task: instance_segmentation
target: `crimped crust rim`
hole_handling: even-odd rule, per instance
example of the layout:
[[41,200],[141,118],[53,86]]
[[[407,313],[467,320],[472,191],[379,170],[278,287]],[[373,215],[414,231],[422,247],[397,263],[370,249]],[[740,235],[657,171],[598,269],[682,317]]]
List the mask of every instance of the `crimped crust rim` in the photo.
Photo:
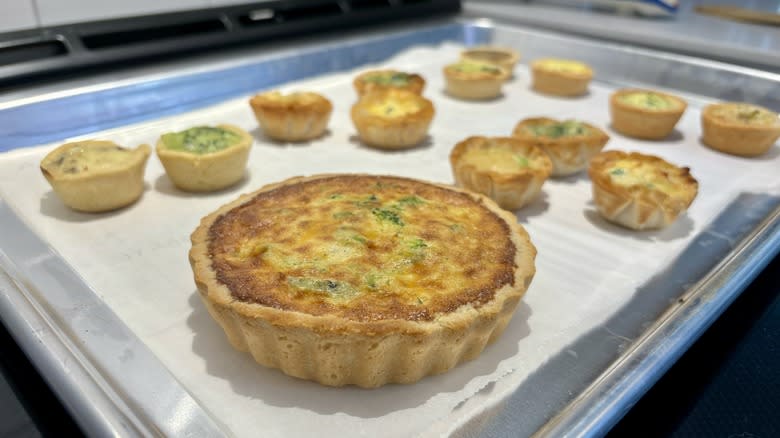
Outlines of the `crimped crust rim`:
[[286,113],[291,112],[295,113],[308,112],[319,114],[326,114],[331,112],[333,108],[331,101],[319,93],[307,92],[305,93],[314,96],[314,101],[303,103],[297,100],[289,101],[281,101],[274,99],[267,98],[266,96],[274,92],[270,91],[256,94],[249,99],[249,103],[254,111],[258,111],[278,113]]
[[[112,169],[100,169],[86,173],[68,174],[53,174],[42,165],[39,166],[41,171],[47,179],[54,181],[67,181],[69,182],[86,181],[107,176],[115,175],[132,170],[138,167],[144,167],[151,153],[151,147],[147,144],[142,144],[133,149],[127,148],[122,148],[132,151],[131,160]],[[81,141],[69,142],[59,146],[50,152],[43,158],[42,163],[46,161],[53,155],[61,150],[65,150],[77,143],[103,143],[118,147],[122,147],[114,142],[107,140],[85,140]]]
[[[577,80],[586,80],[588,81],[592,79],[594,75],[593,69],[588,65],[582,62],[568,59],[548,58],[543,58],[532,61],[531,66],[532,72],[536,74],[541,73],[547,75],[563,77],[568,79]],[[575,62],[585,67],[585,70],[580,72],[564,70],[558,70],[546,68],[544,64],[550,61],[560,61]]]
[[[683,114],[687,108],[687,102],[683,99],[677,96],[655,90],[635,88],[624,88],[613,92],[610,96],[610,105],[615,109],[632,113],[637,113],[649,116],[678,116]],[[656,94],[679,103],[679,107],[666,109],[650,110],[623,102],[619,97],[634,93],[649,93]]]
[[162,134],[156,144],[156,153],[160,159],[184,159],[190,161],[196,161],[203,162],[219,160],[227,156],[233,155],[242,151],[250,148],[254,140],[251,134],[237,126],[229,124],[217,124],[216,127],[230,131],[238,134],[241,138],[237,143],[221,150],[210,153],[199,154],[182,151],[172,150],[166,147],[162,139]]
[[[776,132],[780,132],[780,118],[777,113],[767,108],[747,102],[721,102],[707,105],[703,109],[701,115],[703,121],[722,129],[726,129],[753,132],[764,132],[769,133]],[[748,105],[756,107],[775,115],[775,123],[772,125],[759,126],[742,124],[736,122],[730,123],[719,118],[714,117],[712,113],[714,110],[724,107],[737,106],[740,105]]]
[[454,70],[454,66],[458,65],[458,63],[454,63],[448,65],[443,68],[443,72],[446,78],[463,81],[477,81],[504,82],[510,78],[511,74],[507,69],[500,65],[494,64],[490,65],[499,70],[499,74],[493,74],[482,72],[466,72]]
[[486,61],[495,63],[505,68],[510,65],[513,66],[519,61],[520,55],[518,51],[508,47],[485,45],[481,45],[477,46],[474,46],[461,51],[461,59],[469,59],[481,61],[485,61],[483,58],[475,57],[473,52],[481,52],[494,53],[504,57],[505,59],[497,61]]

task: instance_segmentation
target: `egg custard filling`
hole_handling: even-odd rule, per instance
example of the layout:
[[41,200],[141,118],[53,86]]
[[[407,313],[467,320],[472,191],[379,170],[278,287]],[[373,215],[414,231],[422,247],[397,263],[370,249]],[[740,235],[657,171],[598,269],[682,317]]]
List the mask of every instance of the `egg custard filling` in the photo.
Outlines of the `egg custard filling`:
[[540,61],[539,66],[544,69],[550,71],[574,73],[588,73],[592,70],[587,65],[577,61],[560,59],[549,59]]
[[680,105],[675,101],[658,94],[650,92],[635,92],[620,96],[620,101],[626,104],[646,110],[659,111],[674,109],[678,108]]
[[65,205],[78,211],[91,212],[103,212],[126,206],[137,200],[145,189],[143,179],[146,163],[150,154],[150,146],[141,145],[135,149],[128,149],[109,141],[86,140],[63,144],[47,154],[40,163],[41,172]]
[[[211,228],[209,252],[218,280],[229,287],[235,299],[314,315],[333,314],[361,321],[384,319],[432,320],[438,313],[448,311],[466,303],[476,306],[492,298],[490,291],[512,283],[514,244],[504,239],[485,241],[478,237],[483,234],[506,235],[506,225],[464,195],[430,186],[411,187],[402,179],[378,178],[356,185],[357,178],[331,178],[327,184],[306,184],[263,193],[217,220]],[[497,262],[490,269],[483,266],[486,259]]]
[[58,149],[55,153],[47,156],[40,166],[52,175],[72,175],[110,170],[127,165],[128,161],[132,161],[140,154],[139,150],[128,149],[107,141],[91,141],[75,142],[70,144],[65,148]]
[[608,151],[599,154],[591,160],[589,172],[592,182],[594,202],[599,212],[608,220],[633,229],[658,229],[669,225],[690,206],[698,192],[698,183],[687,167],[679,167],[658,157],[634,152]]
[[196,154],[203,154],[212,153],[223,150],[239,143],[244,138],[235,132],[220,127],[198,126],[179,132],[163,134],[161,138],[165,148],[176,151],[186,152]]

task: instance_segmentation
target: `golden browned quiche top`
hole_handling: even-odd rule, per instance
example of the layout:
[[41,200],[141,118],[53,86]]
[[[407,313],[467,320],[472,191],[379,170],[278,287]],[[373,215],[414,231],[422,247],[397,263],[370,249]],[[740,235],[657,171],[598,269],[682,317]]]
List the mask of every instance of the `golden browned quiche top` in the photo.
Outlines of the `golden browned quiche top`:
[[[406,320],[411,321],[433,321],[439,314],[450,312],[469,304],[476,308],[492,300],[499,289],[515,283],[517,243],[515,224],[486,206],[481,197],[445,187],[397,177],[354,175],[336,175],[279,185],[269,190],[261,190],[228,209],[223,208],[208,229],[208,254],[217,281],[227,287],[234,300],[313,315],[333,315],[356,321]],[[522,231],[529,248],[522,250],[535,252]]]

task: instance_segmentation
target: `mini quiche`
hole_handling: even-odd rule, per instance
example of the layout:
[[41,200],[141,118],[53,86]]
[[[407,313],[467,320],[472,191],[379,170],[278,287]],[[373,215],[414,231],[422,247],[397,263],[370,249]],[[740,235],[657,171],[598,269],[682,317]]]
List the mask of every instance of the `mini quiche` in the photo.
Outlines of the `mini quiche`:
[[351,117],[361,140],[367,145],[382,149],[403,149],[412,147],[420,143],[426,138],[430,124],[434,116],[434,107],[431,101],[413,92],[399,89],[386,89],[373,91],[363,95],[351,110]]
[[253,139],[249,133],[235,126],[229,125],[219,125],[214,127],[206,126],[198,126],[179,132],[168,133],[161,136],[156,147],[156,152],[169,178],[179,189],[192,192],[205,192],[219,190],[237,183],[244,175],[250,149]]
[[207,309],[224,330],[231,345],[241,351],[248,351],[260,365],[279,369],[289,375],[331,386],[354,385],[371,388],[390,383],[412,383],[427,375],[442,373],[461,362],[476,358],[486,345],[499,337],[534,276],[535,249],[517,219],[484,196],[446,186],[397,177],[358,175],[324,175],[286,180],[245,195],[203,218],[192,236],[190,260],[198,290]]
[[641,139],[658,140],[665,138],[672,132],[687,106],[686,102],[678,97],[652,90],[632,89],[622,89],[612,94],[610,98],[610,110],[613,129],[625,135]]
[[706,106],[703,110],[701,118],[703,143],[714,149],[734,155],[745,156],[755,156],[760,155],[768,151],[780,136],[780,120],[777,113],[763,107],[746,103],[720,103]]
[[501,95],[502,86],[510,76],[510,71],[496,64],[468,59],[446,66],[443,71],[446,83],[446,92],[450,95],[458,98],[470,100],[481,100],[497,98]]
[[635,230],[656,229],[666,227],[688,208],[698,193],[698,183],[686,167],[678,167],[658,157],[636,153],[627,153],[620,151],[607,151],[595,156],[591,161],[589,172],[592,183],[594,202],[598,210],[607,220]]
[[152,149],[147,145],[141,145],[134,149],[127,149],[109,141],[88,140],[63,144],[46,155],[40,165],[41,171],[63,203],[74,210],[86,212],[104,212],[124,207],[136,201],[143,194],[145,166]]
[[535,146],[511,137],[488,137],[474,136],[458,143],[451,152],[450,160],[456,185],[488,196],[504,209],[511,210],[519,209],[537,197],[543,184],[550,175],[553,165],[547,155]]
[[583,95],[587,92],[588,86],[593,76],[593,71],[587,64],[577,61],[564,59],[546,58],[537,60],[531,64],[532,78],[532,88],[541,93],[558,96],[571,97]]
[[550,158],[552,162],[552,176],[566,176],[584,170],[593,156],[600,152],[609,140],[609,136],[602,130],[587,123],[575,120],[568,120],[560,121],[550,118],[542,117],[522,120],[516,126],[512,135],[525,144],[537,146],[543,150]]
[[425,79],[421,76],[417,74],[401,72],[393,70],[375,70],[365,72],[356,77],[353,83],[359,97],[371,91],[393,88],[401,89],[413,92],[417,94],[421,94],[425,86]]
[[511,74],[520,58],[520,56],[518,52],[510,48],[491,46],[477,46],[465,50],[461,52],[461,59],[479,62],[485,62],[501,66]]
[[311,92],[296,92],[285,95],[278,91],[272,91],[253,96],[249,102],[255,116],[265,135],[275,140],[290,142],[300,142],[314,139],[321,136],[325,133],[333,108],[332,103],[326,98],[319,94]]

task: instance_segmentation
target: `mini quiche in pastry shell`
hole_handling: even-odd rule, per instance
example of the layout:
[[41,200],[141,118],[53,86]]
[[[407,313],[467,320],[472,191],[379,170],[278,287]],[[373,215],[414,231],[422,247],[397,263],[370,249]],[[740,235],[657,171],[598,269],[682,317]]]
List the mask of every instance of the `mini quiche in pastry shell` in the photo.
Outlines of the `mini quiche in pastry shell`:
[[42,173],[64,204],[75,210],[86,212],[104,212],[124,207],[136,201],[143,194],[145,166],[152,149],[147,145],[141,145],[134,149],[127,149],[109,141],[86,140],[61,145],[45,156],[40,165]]
[[370,388],[390,383],[412,383],[427,375],[442,373],[460,363],[477,357],[486,345],[497,339],[507,325],[533,277],[536,250],[515,217],[481,195],[446,186],[397,177],[360,175],[322,175],[285,180],[241,197],[202,219],[192,236],[190,260],[198,290],[210,314],[222,326],[232,347],[249,352],[258,363],[293,376],[331,386],[354,385]]
[[371,70],[363,73],[357,76],[353,83],[358,95],[361,96],[367,92],[392,88],[401,89],[413,92],[421,95],[426,83],[423,77],[417,74],[401,72],[394,70]]
[[583,95],[587,92],[588,86],[593,76],[593,71],[588,65],[578,61],[564,59],[546,58],[537,60],[531,63],[532,79],[532,88],[540,93],[558,96],[571,97]]
[[510,76],[510,71],[496,64],[467,59],[446,66],[443,71],[446,83],[446,92],[453,97],[470,100],[481,100],[497,98],[501,95],[501,88]]
[[550,158],[552,162],[552,176],[566,176],[586,169],[591,158],[602,150],[609,140],[609,136],[599,128],[584,122],[573,120],[560,121],[544,117],[521,120],[516,126],[512,135],[524,143],[540,147]]
[[253,96],[249,102],[255,116],[265,135],[275,140],[291,142],[300,142],[314,139],[321,136],[325,133],[333,108],[332,103],[326,98],[319,94],[311,92],[296,92],[285,95],[278,91],[271,91]]
[[509,48],[492,46],[477,46],[465,50],[461,52],[461,59],[479,62],[485,62],[498,65],[507,70],[511,74],[520,58],[519,52]]
[[399,89],[388,89],[369,92],[361,97],[351,110],[351,117],[361,140],[367,145],[382,149],[404,149],[418,145],[426,138],[430,124],[434,116],[434,107],[431,101],[413,92]]
[[610,110],[613,129],[627,136],[643,139],[658,140],[665,138],[671,133],[687,107],[687,103],[679,97],[651,90],[633,89],[622,89],[612,94],[610,98]]
[[777,113],[763,107],[746,103],[719,103],[708,105],[703,109],[701,117],[703,143],[716,150],[739,156],[758,156],[768,151],[780,136],[780,120]]
[[516,210],[530,202],[540,194],[542,185],[550,175],[553,166],[547,155],[538,148],[530,144],[511,137],[488,137],[474,136],[458,143],[451,152],[450,161],[456,183],[459,186],[488,196],[506,210]]
[[658,157],[633,152],[607,151],[595,156],[591,161],[589,172],[592,183],[594,202],[598,210],[607,220],[635,230],[656,229],[665,227],[675,221],[677,217],[686,211],[698,193],[698,183],[686,167],[678,167]]
[[219,190],[237,183],[244,175],[253,139],[249,133],[236,126],[222,124],[215,126],[198,126],[180,132],[168,133],[161,136],[156,147],[156,152],[169,178],[179,189],[192,192],[205,192]]

